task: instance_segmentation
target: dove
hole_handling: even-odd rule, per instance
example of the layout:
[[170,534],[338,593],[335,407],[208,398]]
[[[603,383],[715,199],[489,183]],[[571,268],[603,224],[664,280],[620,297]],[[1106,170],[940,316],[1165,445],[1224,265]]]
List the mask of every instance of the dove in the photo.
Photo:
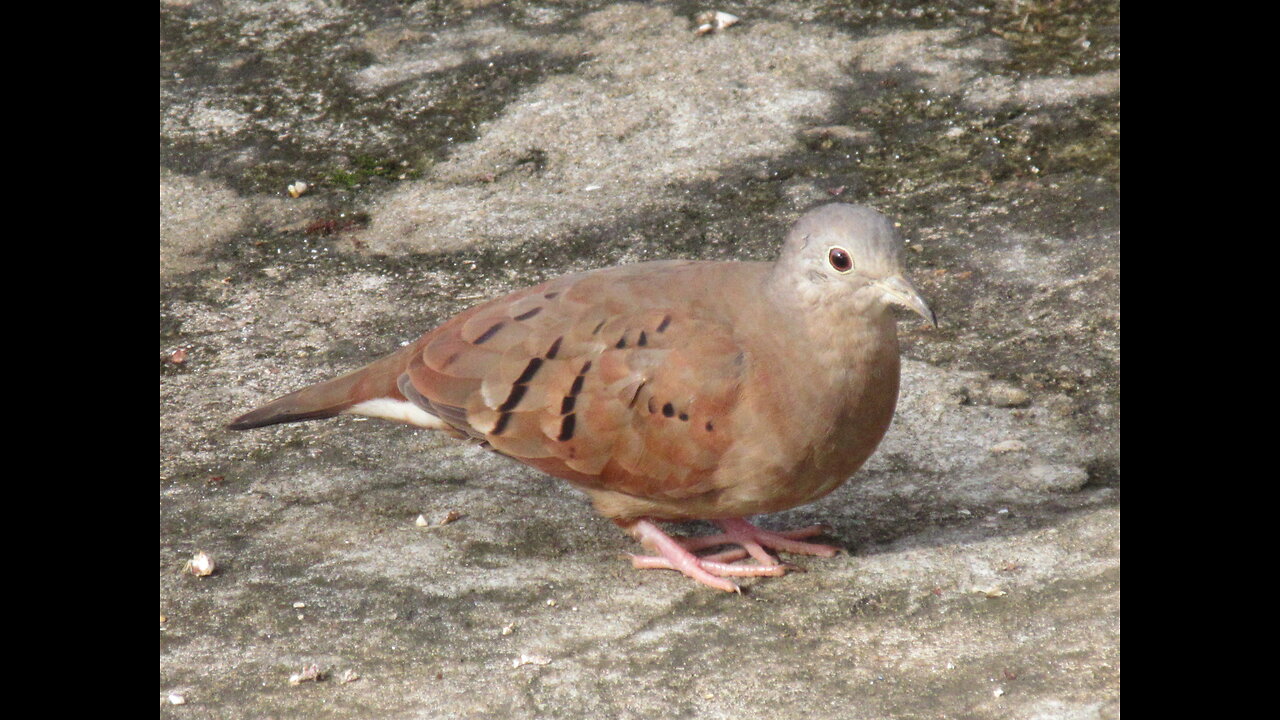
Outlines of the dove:
[[[780,532],[759,528],[746,518],[815,502],[845,483],[871,455],[891,425],[899,390],[900,362],[894,306],[906,307],[937,327],[936,316],[905,276],[901,238],[890,219],[868,207],[835,202],[812,209],[793,223],[774,262],[669,260],[629,264],[559,277],[471,307],[396,352],[351,373],[290,393],[235,419],[228,427],[235,430],[349,414],[380,418],[449,433],[567,481],[590,497],[596,511],[626,531],[653,554],[632,556],[634,567],[671,569],[718,590],[741,592],[733,577],[779,576],[794,568],[769,551],[832,557],[839,548],[806,541],[825,531],[821,525]],[[702,537],[670,536],[659,523],[708,520],[722,532]]]

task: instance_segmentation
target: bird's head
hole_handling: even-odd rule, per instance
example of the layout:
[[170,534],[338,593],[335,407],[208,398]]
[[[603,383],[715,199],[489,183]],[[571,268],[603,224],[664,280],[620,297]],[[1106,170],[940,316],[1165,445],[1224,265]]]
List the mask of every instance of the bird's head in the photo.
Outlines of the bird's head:
[[890,220],[872,208],[844,203],[833,203],[814,208],[799,218],[788,233],[774,272],[773,282],[787,285],[807,303],[823,305],[853,303],[870,306],[896,304],[912,310],[936,327],[936,317],[917,291],[906,278],[902,255],[902,240]]

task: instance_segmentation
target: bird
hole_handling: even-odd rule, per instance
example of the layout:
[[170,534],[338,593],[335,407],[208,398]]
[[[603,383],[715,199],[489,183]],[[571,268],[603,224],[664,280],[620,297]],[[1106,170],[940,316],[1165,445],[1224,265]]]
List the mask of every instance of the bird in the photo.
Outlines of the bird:
[[[713,589],[741,593],[735,577],[778,576],[797,568],[769,551],[832,557],[841,548],[806,541],[827,531],[821,524],[788,531],[763,530],[746,518],[815,502],[846,482],[872,454],[891,424],[899,391],[900,353],[893,305],[908,308],[936,328],[936,316],[905,275],[901,236],[886,215],[866,206],[832,202],[806,212],[789,228],[776,261],[662,260],[627,264],[566,275],[470,307],[396,352],[348,374],[292,392],[233,420],[228,427],[237,430],[350,414],[389,420],[448,433],[555,476],[586,492],[594,507],[653,554],[631,556],[633,567],[673,569]],[[670,536],[660,523],[710,521],[721,530],[712,536]]]

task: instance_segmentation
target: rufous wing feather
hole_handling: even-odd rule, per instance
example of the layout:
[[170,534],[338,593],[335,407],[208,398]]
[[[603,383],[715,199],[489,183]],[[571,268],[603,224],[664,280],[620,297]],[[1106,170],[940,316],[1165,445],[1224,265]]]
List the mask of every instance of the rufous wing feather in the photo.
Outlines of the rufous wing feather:
[[645,285],[623,270],[571,276],[493,301],[434,330],[404,373],[409,385],[433,407],[455,410],[443,419],[471,436],[484,439],[493,449],[583,486],[649,497],[679,497],[702,492],[731,440],[730,423],[743,371],[743,354],[735,344],[731,327],[719,319],[645,293]]

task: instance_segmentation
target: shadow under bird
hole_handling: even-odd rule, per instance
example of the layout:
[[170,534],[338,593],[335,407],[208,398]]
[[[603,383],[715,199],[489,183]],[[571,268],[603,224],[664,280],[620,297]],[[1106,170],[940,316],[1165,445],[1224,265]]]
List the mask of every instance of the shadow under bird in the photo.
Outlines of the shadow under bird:
[[[889,219],[867,207],[830,203],[807,212],[791,227],[776,262],[655,261],[562,276],[467,309],[394,354],[346,375],[293,392],[232,421],[234,430],[348,414],[382,418],[452,433],[569,482],[589,495],[597,511],[623,528],[654,554],[631,558],[635,567],[673,569],[716,589],[739,591],[731,576],[782,576],[789,567],[768,551],[831,556],[838,548],[807,542],[821,527],[775,532],[753,526],[745,516],[780,511],[817,500],[843,484],[870,456],[891,424],[899,389],[899,349],[892,305],[906,306],[937,327],[934,314],[904,276],[901,239]],[[658,521],[712,520],[722,533],[688,538],[668,535]]]

